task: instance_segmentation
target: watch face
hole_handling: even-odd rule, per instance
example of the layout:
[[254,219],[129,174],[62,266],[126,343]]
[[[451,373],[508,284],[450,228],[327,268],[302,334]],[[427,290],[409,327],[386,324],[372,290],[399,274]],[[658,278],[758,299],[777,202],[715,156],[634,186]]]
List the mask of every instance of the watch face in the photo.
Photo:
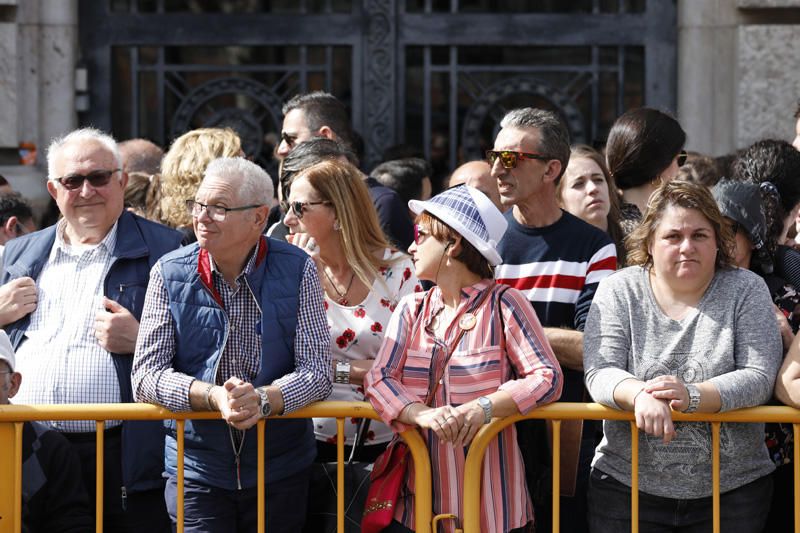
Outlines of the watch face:
[[267,397],[266,392],[258,392],[261,398],[260,413],[262,417],[268,417],[271,413],[271,406]]

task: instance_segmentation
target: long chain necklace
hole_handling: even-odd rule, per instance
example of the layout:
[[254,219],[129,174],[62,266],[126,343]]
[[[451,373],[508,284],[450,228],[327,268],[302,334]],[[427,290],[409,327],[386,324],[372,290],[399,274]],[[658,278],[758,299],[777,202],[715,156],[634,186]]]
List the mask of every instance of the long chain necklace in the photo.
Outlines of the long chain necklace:
[[328,281],[330,285],[338,295],[337,304],[344,306],[348,306],[349,301],[346,297],[350,290],[354,281],[355,272],[352,272],[348,285],[344,292],[340,291],[336,284],[328,273],[327,268],[323,268],[323,272]]

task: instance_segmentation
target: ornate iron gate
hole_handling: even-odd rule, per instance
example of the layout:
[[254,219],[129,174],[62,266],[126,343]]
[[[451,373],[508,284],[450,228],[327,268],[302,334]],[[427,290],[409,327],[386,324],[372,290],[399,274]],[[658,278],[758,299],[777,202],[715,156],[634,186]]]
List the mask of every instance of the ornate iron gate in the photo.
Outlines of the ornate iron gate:
[[628,108],[644,104],[674,110],[676,98],[676,1],[670,0],[80,0],[80,24],[82,57],[89,71],[89,109],[80,120],[111,130],[120,138],[144,136],[165,145],[182,132],[199,126],[230,125],[243,135],[246,153],[266,162],[281,125],[281,103],[297,92],[328,90],[349,104],[355,129],[363,136],[367,167],[380,160],[383,150],[400,142],[420,148],[443,173],[462,160],[478,157],[493,138],[499,118],[508,108],[531,104],[556,109],[564,117],[576,142],[601,143],[615,117]]

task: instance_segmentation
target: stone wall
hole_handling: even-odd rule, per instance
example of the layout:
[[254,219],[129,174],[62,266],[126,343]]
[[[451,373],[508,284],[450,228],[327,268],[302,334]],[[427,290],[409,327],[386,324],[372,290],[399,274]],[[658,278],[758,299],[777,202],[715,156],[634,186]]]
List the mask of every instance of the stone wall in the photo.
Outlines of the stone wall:
[[78,122],[75,107],[74,73],[78,56],[77,25],[77,0],[0,0],[0,148],[6,161],[13,159],[20,142],[31,142],[37,146],[37,164],[34,168],[9,165],[2,167],[2,172],[16,190],[30,199],[35,206],[43,205],[49,197],[45,187],[45,150],[50,140],[75,128]]
[[678,117],[688,134],[687,148],[715,155],[722,155],[747,146],[756,140],[767,137],[791,140],[794,136],[794,113],[800,93],[800,0],[679,0],[678,57]]

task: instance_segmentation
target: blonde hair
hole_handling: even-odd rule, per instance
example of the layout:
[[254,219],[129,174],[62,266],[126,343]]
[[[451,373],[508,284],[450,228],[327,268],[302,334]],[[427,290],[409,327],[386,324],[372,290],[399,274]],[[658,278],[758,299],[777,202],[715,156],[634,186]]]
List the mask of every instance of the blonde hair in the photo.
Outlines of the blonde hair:
[[367,287],[371,286],[373,279],[379,279],[379,269],[389,266],[391,262],[384,259],[382,254],[376,255],[377,251],[383,250],[390,246],[381,226],[368,189],[359,170],[351,164],[335,160],[327,160],[311,166],[298,174],[294,181],[304,177],[319,195],[321,200],[330,202],[340,226],[339,240],[348,262],[355,274]]
[[191,216],[186,212],[185,203],[186,199],[193,199],[202,180],[208,164],[215,159],[223,157],[236,157],[242,155],[241,142],[237,134],[230,128],[203,128],[190,131],[179,137],[173,142],[162,162],[161,187],[161,218],[164,223],[174,228],[191,227],[192,221]]

